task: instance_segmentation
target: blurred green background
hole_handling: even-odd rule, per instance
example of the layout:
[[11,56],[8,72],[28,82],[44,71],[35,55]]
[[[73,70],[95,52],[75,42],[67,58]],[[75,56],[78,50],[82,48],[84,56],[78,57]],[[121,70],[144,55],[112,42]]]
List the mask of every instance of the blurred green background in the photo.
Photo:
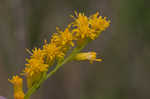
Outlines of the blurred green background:
[[108,16],[111,21],[111,25],[99,38],[88,45],[85,49],[85,51],[95,51],[99,53],[99,57],[103,57],[105,62],[101,63],[96,62],[93,64],[89,64],[89,62],[71,62],[67,64],[62,68],[53,76],[45,82],[42,86],[32,97],[32,99],[150,99],[150,31],[150,4],[149,0],[0,0],[0,95],[12,99],[13,94],[13,90],[12,86],[7,79],[13,75],[21,72],[24,67],[26,57],[29,57],[28,53],[24,50],[27,48],[31,49],[35,47],[40,47],[44,39],[49,39],[52,33],[56,31],[54,27],[58,26],[64,29],[71,20],[69,16],[71,13],[72,15],[75,9],[78,12],[83,12],[87,15],[90,15],[98,11],[104,16]]

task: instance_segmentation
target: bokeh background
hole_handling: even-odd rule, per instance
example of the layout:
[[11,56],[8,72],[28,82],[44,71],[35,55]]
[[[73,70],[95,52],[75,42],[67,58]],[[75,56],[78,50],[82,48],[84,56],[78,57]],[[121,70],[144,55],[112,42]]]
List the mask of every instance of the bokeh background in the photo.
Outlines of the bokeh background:
[[99,38],[88,45],[84,50],[87,51],[95,51],[99,53],[99,57],[103,57],[105,62],[99,63],[89,64],[89,62],[71,62],[67,64],[62,68],[54,75],[44,83],[41,87],[32,97],[32,99],[150,99],[150,31],[150,13],[149,0],[0,0],[0,95],[12,99],[13,94],[13,90],[12,86],[7,79],[16,74],[21,72],[24,67],[26,57],[29,57],[28,53],[24,50],[27,48],[31,49],[35,47],[40,47],[44,39],[49,39],[52,33],[56,31],[54,27],[58,26],[64,29],[71,20],[69,16],[71,13],[72,15],[75,9],[78,12],[83,12],[87,15],[90,15],[98,11],[104,16],[107,16],[111,21],[111,25]]

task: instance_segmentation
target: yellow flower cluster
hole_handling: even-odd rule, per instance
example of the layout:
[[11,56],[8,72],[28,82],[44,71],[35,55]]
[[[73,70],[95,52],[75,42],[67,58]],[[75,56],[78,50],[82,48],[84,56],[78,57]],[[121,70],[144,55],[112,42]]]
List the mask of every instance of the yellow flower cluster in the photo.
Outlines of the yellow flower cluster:
[[14,85],[14,99],[24,99],[23,85],[23,81],[22,78],[21,78],[18,76],[12,76],[14,77],[10,80],[11,79],[7,79]]
[[97,13],[92,15],[89,17],[85,16],[84,13],[78,13],[80,14],[74,13],[76,14],[76,18],[74,17],[73,17],[75,21],[73,22],[72,23],[72,24],[75,29],[73,29],[73,33],[74,32],[77,39],[84,39],[88,38],[94,40],[97,36],[98,38],[98,35],[108,27],[110,23],[110,21],[107,21],[105,16],[103,19],[101,15],[100,17],[98,11]]
[[[58,27],[56,28],[57,32],[53,34],[51,39],[48,43],[45,39],[45,42],[42,48],[34,48],[31,53],[29,50],[27,50],[31,55],[29,59],[26,59],[27,63],[25,64],[25,68],[23,71],[23,75],[27,78],[27,82],[28,88],[32,87],[32,85],[42,77],[43,73],[45,73],[48,71],[49,67],[59,60],[63,59],[65,56],[67,51],[75,45],[76,45],[75,41],[77,41],[77,46],[83,44],[81,43],[89,39],[93,40],[97,38],[96,37],[109,26],[110,22],[111,21],[106,20],[106,17],[99,16],[99,13],[94,14],[89,17],[86,16],[82,13],[77,14],[75,11],[75,16],[73,16],[71,17],[75,20],[74,21],[70,23],[64,31],[60,30]],[[88,60],[92,63],[94,61],[101,61],[101,59],[96,59],[96,53],[94,52],[87,52],[89,53],[84,53],[76,54],[78,55],[74,58],[77,60]],[[14,76],[12,80],[9,80],[10,82],[14,84],[16,79],[19,80],[20,78],[22,83],[22,79],[17,76]],[[19,99],[18,98],[15,98],[15,99]],[[19,98],[20,99],[22,99],[23,98]]]
[[90,39],[94,40],[97,36],[109,26],[110,21],[107,21],[105,16],[103,19],[101,15],[100,17],[98,11],[97,13],[92,15],[89,17],[86,16],[82,13],[78,13],[80,14],[75,13],[77,17],[73,17],[74,21],[70,24],[68,26],[64,31],[60,30],[57,26],[56,31],[58,32],[53,34],[51,39],[49,44],[46,40],[44,45],[42,49],[37,49],[36,47],[33,51],[33,53],[30,59],[27,59],[28,64],[27,62],[24,72],[27,76],[32,76],[40,72],[44,72],[48,70],[48,67],[52,65],[56,58],[57,59],[62,58],[64,57],[66,52],[70,47],[74,46],[74,42],[75,40],[78,41],[82,40],[82,41],[86,39]]

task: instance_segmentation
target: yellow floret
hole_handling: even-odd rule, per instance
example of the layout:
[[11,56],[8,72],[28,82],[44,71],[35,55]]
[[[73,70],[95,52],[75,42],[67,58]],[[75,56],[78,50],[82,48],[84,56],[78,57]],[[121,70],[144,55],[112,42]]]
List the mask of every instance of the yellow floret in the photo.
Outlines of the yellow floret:
[[43,59],[42,59],[30,58],[32,59],[27,59],[27,62],[29,63],[25,64],[26,67],[24,71],[27,76],[31,76],[38,73],[47,71],[48,69],[48,64],[45,64]]
[[32,58],[40,59],[44,59],[45,55],[44,51],[39,48],[34,48],[32,51],[33,53],[31,57]]
[[46,44],[43,46],[43,50],[45,54],[46,52],[46,56],[49,62],[53,62],[56,58],[60,58],[64,57],[65,54],[61,51],[61,47],[58,46],[58,48],[55,43],[48,43],[50,44]]
[[74,18],[74,22],[72,24],[74,28],[73,31],[74,32],[76,37],[79,39],[83,39],[87,38],[92,31],[90,30],[88,17],[83,14],[85,13],[81,13],[77,14],[76,12],[76,17],[77,18],[73,17]]
[[12,76],[14,77],[10,80],[9,78],[8,81],[11,82],[14,86],[14,99],[24,99],[23,85],[23,81],[21,77],[20,79],[20,77],[16,75],[17,76]]
[[92,63],[94,62],[92,61],[99,61],[99,62],[103,60],[101,59],[96,59],[96,52],[82,52],[84,53],[79,53],[75,56],[75,60],[81,61],[85,60],[89,60],[91,64]]
[[73,40],[74,40],[73,34],[71,33],[69,29],[70,29],[70,26],[69,26],[63,31],[61,31],[57,26],[56,30],[57,28],[57,33],[54,33],[51,40],[51,43],[55,43],[57,47],[58,46],[61,47],[61,51],[64,52],[69,48],[73,46],[74,46]]
[[26,66],[23,72],[25,73],[22,73],[26,76],[27,80],[27,82],[28,88],[32,87],[32,85],[33,83],[38,81],[41,77],[41,74],[48,71],[48,66],[49,68],[48,64],[45,64],[43,59],[42,59],[30,58],[32,59],[27,59],[27,61],[28,63],[24,65]]
[[44,60],[45,56],[45,55],[44,51],[38,48],[36,48],[31,51],[33,52],[30,59],[26,59],[27,63],[24,65],[26,66],[24,70],[24,74],[29,77],[30,76],[31,76],[38,73],[47,71],[48,69],[48,64],[46,64]]
[[73,30],[71,30],[75,33],[75,37],[76,36],[78,40],[89,38],[93,40],[98,36],[99,36],[99,34],[103,31],[109,26],[110,22],[111,21],[107,21],[105,16],[103,19],[101,15],[100,17],[98,12],[95,14],[94,14],[89,17],[86,16],[82,13],[76,14],[76,19],[74,16],[73,19],[74,17],[74,22],[72,22]]
[[97,36],[98,35],[107,28],[108,28],[108,27],[110,24],[110,20],[107,21],[105,16],[103,19],[102,16],[99,16],[99,12],[96,13],[90,16],[89,21],[89,25],[90,23],[91,28],[94,32]]
[[11,82],[13,85],[18,86],[22,86],[22,78],[20,78],[20,77],[16,75],[17,76],[12,76],[14,77],[10,80],[11,79],[8,79],[10,83]]

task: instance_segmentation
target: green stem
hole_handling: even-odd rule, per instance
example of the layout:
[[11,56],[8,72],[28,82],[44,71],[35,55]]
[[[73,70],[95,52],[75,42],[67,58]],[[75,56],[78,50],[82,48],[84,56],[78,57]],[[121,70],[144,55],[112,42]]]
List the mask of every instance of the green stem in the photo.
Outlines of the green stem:
[[72,60],[77,53],[78,53],[88,44],[89,40],[85,41],[85,42],[82,46],[75,48],[69,56],[65,59],[63,59],[65,60],[57,64],[55,68],[50,72],[46,75],[46,73],[45,73],[38,83],[34,84],[27,92],[25,95],[24,99],[29,99],[32,94],[39,88],[42,83],[50,77],[56,72],[58,72],[56,71],[66,63]]

